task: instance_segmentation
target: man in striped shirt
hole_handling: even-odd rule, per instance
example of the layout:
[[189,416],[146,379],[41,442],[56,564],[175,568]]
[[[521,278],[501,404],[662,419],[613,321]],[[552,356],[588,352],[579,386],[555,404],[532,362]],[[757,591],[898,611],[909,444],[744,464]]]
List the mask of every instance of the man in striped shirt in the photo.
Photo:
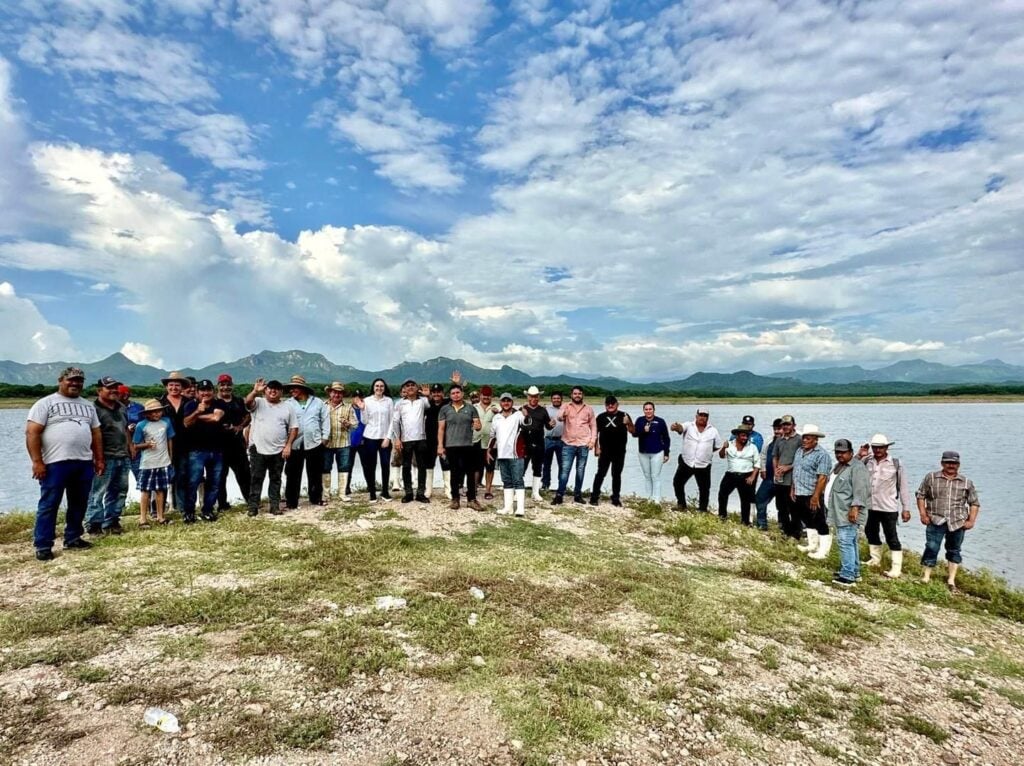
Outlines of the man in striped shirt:
[[972,481],[960,473],[960,457],[957,451],[944,451],[941,458],[941,470],[932,472],[925,476],[916,494],[921,523],[926,525],[926,541],[921,563],[924,568],[922,582],[930,582],[932,571],[936,565],[939,550],[944,540],[948,565],[947,587],[956,593],[955,578],[962,559],[961,548],[965,532],[974,527],[980,510],[978,496]]

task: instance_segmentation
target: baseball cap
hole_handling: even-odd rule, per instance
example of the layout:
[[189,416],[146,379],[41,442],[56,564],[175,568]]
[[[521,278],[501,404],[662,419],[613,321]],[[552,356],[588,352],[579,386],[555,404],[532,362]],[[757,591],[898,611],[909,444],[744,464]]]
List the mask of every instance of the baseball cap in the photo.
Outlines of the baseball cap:
[[131,388],[126,385],[122,384],[118,386],[118,393],[122,395],[131,394]]
[[843,452],[852,451],[852,444],[849,439],[841,438],[835,441],[834,446],[834,452]]
[[697,416],[698,415],[710,415],[709,410],[705,407],[698,407],[696,411]]
[[613,395],[608,395],[605,399],[605,404],[608,405],[613,404],[617,404],[618,402],[617,398]]
[[942,452],[941,462],[960,463],[960,457],[959,452],[950,450]]
[[741,422],[746,425],[754,425],[755,421],[754,417],[750,415],[744,415]]
[[96,385],[97,387],[108,388],[113,388],[122,384],[113,377],[105,376],[100,378]]
[[772,425],[773,428],[777,428],[781,427],[782,423],[783,422],[781,418],[775,418]]
[[402,382],[401,387],[404,387],[411,384],[412,385],[417,385],[415,380],[411,378],[408,378]]
[[480,390],[480,395],[485,396],[493,396],[493,391],[492,387],[488,385],[483,385]]
[[214,385],[212,380],[208,379],[202,379],[196,383],[197,390],[214,390]]
[[75,378],[80,378],[84,380],[85,376],[84,371],[80,368],[72,366],[69,366],[62,371],[59,377],[60,380]]
[[430,386],[430,392],[444,392],[444,388],[442,384],[438,383],[435,383]]
[[788,424],[791,425],[795,424],[795,419],[790,415],[783,415],[780,419],[780,424],[784,425]]
[[233,377],[229,374],[225,373],[218,376],[217,383],[220,384],[233,384]]
[[512,401],[513,397],[511,393],[509,392],[504,392],[500,395],[499,400],[507,400],[505,399]]

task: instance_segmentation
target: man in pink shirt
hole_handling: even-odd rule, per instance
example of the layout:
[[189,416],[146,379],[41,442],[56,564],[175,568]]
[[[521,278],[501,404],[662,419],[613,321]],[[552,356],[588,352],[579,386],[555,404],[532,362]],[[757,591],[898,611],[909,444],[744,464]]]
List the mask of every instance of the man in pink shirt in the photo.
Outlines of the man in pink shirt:
[[574,496],[574,503],[584,503],[582,492],[586,464],[589,452],[594,446],[597,434],[595,413],[591,407],[583,402],[583,389],[576,385],[571,392],[571,401],[563,405],[558,412],[557,419],[564,424],[561,468],[557,493],[551,503],[555,505],[562,504],[568,481],[571,468],[574,461],[576,465]]

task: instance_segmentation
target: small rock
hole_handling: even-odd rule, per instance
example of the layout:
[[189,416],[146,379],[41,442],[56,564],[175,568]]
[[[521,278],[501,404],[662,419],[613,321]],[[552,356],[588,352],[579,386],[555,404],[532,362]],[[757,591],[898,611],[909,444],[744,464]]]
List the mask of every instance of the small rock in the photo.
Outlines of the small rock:
[[483,601],[485,598],[485,593],[481,588],[474,586],[469,589],[469,592],[474,599]]
[[375,608],[380,611],[388,611],[396,609],[403,609],[406,607],[407,603],[406,599],[398,597],[388,596],[382,596],[375,599]]
[[384,684],[380,688],[381,692],[387,694],[392,692],[393,688],[393,684],[389,682]]
[[600,711],[604,711],[605,705],[600,699],[594,699],[593,703],[595,710]]
[[679,545],[683,547],[687,547],[687,548],[692,546],[692,542],[688,536],[683,536],[678,540]]
[[92,706],[95,711],[101,711],[105,708],[107,704],[106,700],[100,699]]
[[718,675],[720,673],[716,667],[709,665],[701,665],[697,668],[706,675],[713,677]]
[[71,696],[71,691],[63,691],[56,695],[55,699],[60,702],[67,701]]
[[258,716],[261,716],[266,712],[263,706],[257,703],[247,704],[245,709],[253,713]]
[[959,763],[959,759],[954,753],[950,752],[944,752],[941,758],[942,762],[951,766],[957,766]]
[[355,521],[357,527],[364,530],[368,530],[373,528],[373,523],[365,518],[360,518]]
[[524,745],[523,741],[516,739],[512,739],[514,740],[510,740],[509,744],[512,749],[517,751],[522,750]]
[[477,613],[474,612],[469,615],[467,623],[470,627],[475,627],[478,623],[479,618]]
[[472,665],[476,667],[483,667],[487,664],[483,657],[479,655],[474,655],[471,660]]
[[974,651],[967,647],[958,647],[958,651],[959,651],[967,656],[972,657],[976,656]]

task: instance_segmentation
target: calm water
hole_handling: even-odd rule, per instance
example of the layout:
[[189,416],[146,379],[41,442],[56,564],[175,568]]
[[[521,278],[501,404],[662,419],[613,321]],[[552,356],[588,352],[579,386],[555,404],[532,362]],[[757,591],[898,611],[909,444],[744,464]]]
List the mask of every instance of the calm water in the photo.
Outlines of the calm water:
[[[874,432],[881,431],[897,443],[891,450],[907,470],[912,492],[927,471],[938,469],[938,459],[943,449],[956,449],[961,453],[962,471],[976,483],[982,507],[978,526],[967,534],[964,552],[967,567],[985,566],[1018,585],[1024,585],[1024,547],[1019,490],[1020,455],[1013,449],[1009,459],[992,456],[990,442],[1003,438],[1009,447],[1015,444],[1015,435],[1024,431],[1024,404],[1012,403],[930,403],[898,404],[829,404],[771,405],[718,405],[711,407],[711,422],[725,433],[737,424],[746,413],[755,416],[760,433],[770,435],[772,418],[792,413],[799,423],[816,423],[829,437],[821,442],[830,450],[833,438],[847,437],[856,445],[867,441]],[[0,410],[0,514],[14,509],[33,510],[38,498],[38,485],[32,479],[23,436],[27,410]],[[631,494],[643,486],[633,444],[623,474],[624,494]],[[901,539],[918,551],[923,547],[924,534],[915,509],[911,524],[900,526]],[[661,474],[663,499],[670,500],[680,436],[673,434],[673,458]],[[664,405],[656,413],[668,421],[693,419],[694,406]],[[713,469],[712,500],[713,504],[725,461],[716,458]],[[597,464],[592,455],[587,468],[588,487]],[[641,417],[640,406],[624,407],[635,419]],[[731,498],[732,511],[738,510],[738,497]],[[687,491],[696,494],[695,482],[691,480]],[[610,479],[606,479],[605,492],[610,490]],[[237,488],[232,485],[233,496],[238,497]]]

